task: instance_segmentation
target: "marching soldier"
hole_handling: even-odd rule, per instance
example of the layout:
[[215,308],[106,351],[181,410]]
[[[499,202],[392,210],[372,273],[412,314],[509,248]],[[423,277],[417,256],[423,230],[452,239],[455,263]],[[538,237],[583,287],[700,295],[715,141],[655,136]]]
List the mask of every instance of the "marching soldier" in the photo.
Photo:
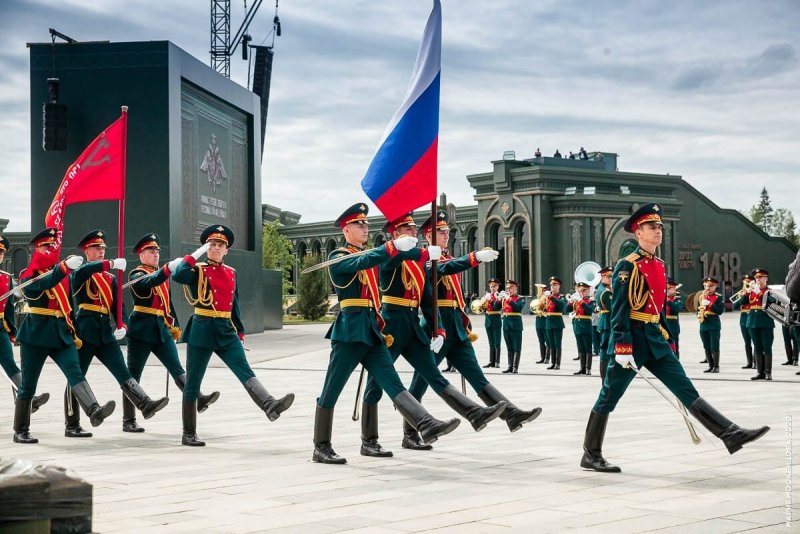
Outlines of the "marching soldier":
[[719,316],[724,312],[724,301],[722,295],[716,291],[719,281],[713,277],[706,277],[703,281],[704,287],[697,310],[697,317],[700,324],[699,329],[700,335],[709,365],[708,369],[703,373],[719,373],[721,321]]
[[[533,313],[536,319],[534,319],[537,339],[539,344],[540,359],[534,363],[538,364],[547,364],[550,360],[550,353],[548,345],[549,340],[548,340],[546,327],[547,319],[544,311],[541,305],[541,300],[537,297],[538,302],[534,305],[534,309]],[[537,287],[543,288],[544,284],[537,284]]]
[[746,357],[747,363],[741,369],[750,369],[754,368],[752,339],[747,325],[750,306],[749,295],[749,288],[754,280],[752,275],[748,273],[743,276],[743,288],[733,295],[730,299],[734,309],[740,309],[739,323],[740,329],[745,345]]
[[[12,275],[0,269],[0,296],[8,293],[8,297],[0,298],[0,364],[18,392],[22,379],[22,374],[14,359],[13,352],[13,344],[16,339],[17,329],[15,323],[15,317],[14,304],[11,297],[11,293],[14,288]],[[32,413],[34,413],[49,400],[49,392],[32,398]],[[0,264],[4,259],[5,253],[10,247],[10,241],[4,236],[0,234]]]
[[613,271],[612,267],[607,266],[601,269],[599,275],[601,280],[595,296],[599,317],[597,329],[601,335],[599,363],[601,382],[605,379],[606,373],[609,366],[613,361],[613,345],[610,341],[611,335],[611,329],[610,314],[612,307],[612,299],[611,278]]
[[664,262],[654,255],[662,240],[661,206],[650,202],[636,210],[625,224],[625,230],[636,235],[638,248],[618,262],[613,274],[612,329],[615,364],[610,367],[588,421],[580,466],[602,472],[621,472],[619,467],[608,464],[602,455],[602,444],[609,416],[636,374],[632,367],[645,366],[675,394],[680,402],[715,436],[721,439],[731,455],[744,445],[759,438],[769,431],[769,427],[752,430],[738,427],[715,409],[698,394],[670,346],[670,334],[666,326],[665,312],[666,288],[666,272]]
[[524,302],[517,294],[518,288],[517,282],[509,279],[506,283],[506,292],[501,302],[502,306],[502,325],[503,335],[508,353],[509,368],[502,373],[510,373],[517,374],[521,356],[521,352],[523,325],[521,314]]
[[[415,370],[419,372],[433,389],[456,413],[468,419],[475,430],[480,431],[503,411],[506,402],[485,408],[465,396],[444,378],[438,368],[434,355],[444,344],[444,330],[440,328],[433,339],[427,337],[420,324],[418,312],[423,294],[432,290],[426,274],[425,263],[430,260],[438,260],[441,255],[441,246],[424,249],[415,248],[397,255],[380,267],[381,305],[381,316],[385,323],[382,334],[393,342],[387,345],[393,362],[402,354]],[[370,373],[366,386],[362,408],[362,455],[385,457],[392,456],[392,452],[382,448],[378,441],[378,403],[383,393],[377,381]],[[411,213],[385,224],[383,231],[393,239],[408,236],[416,239],[416,226]],[[404,439],[403,446],[407,448],[425,447],[425,444],[407,443]]]
[[[388,394],[408,425],[422,434],[422,445],[433,443],[440,437],[453,431],[460,423],[459,419],[441,421],[433,417],[404,387],[393,365],[392,357],[387,347],[390,338],[386,339],[381,331],[384,326],[379,291],[378,266],[383,265],[399,255],[416,247],[417,239],[406,234],[368,251],[364,248],[369,238],[368,207],[364,203],[358,203],[346,209],[334,224],[342,230],[347,245],[332,251],[328,259],[340,261],[329,266],[329,274],[336,291],[341,310],[325,337],[331,340],[331,354],[322,391],[317,399],[314,430],[314,449],[312,460],[319,463],[344,464],[346,459],[336,454],[331,443],[334,406],[348,378],[359,363],[369,372],[371,378]],[[374,424],[368,433],[375,429],[375,443],[368,443],[368,450],[381,452],[382,448],[377,443],[377,431]],[[426,348],[430,354],[430,343],[440,336],[427,333],[424,337]],[[364,419],[377,417],[377,409],[368,408]]]
[[592,355],[592,319],[591,315],[592,311],[595,307],[595,301],[589,297],[590,285],[584,282],[579,282],[575,284],[576,294],[577,299],[570,299],[566,306],[567,311],[574,312],[572,320],[572,326],[574,335],[576,339],[578,356],[580,361],[580,369],[573,375],[591,375]]
[[482,368],[500,368],[501,343],[501,335],[503,330],[503,326],[501,316],[502,305],[499,295],[500,281],[495,278],[491,278],[488,282],[489,292],[484,296],[485,306],[485,328],[488,340],[490,353],[490,361]]
[[666,318],[667,325],[671,335],[672,340],[674,341],[676,358],[680,359],[679,348],[680,324],[679,315],[684,306],[683,300],[679,292],[677,291],[678,285],[673,278],[667,277]]
[[[266,415],[270,421],[274,421],[292,405],[295,397],[292,392],[278,399],[268,393],[251,368],[247,360],[244,349],[245,330],[240,316],[237,275],[236,270],[225,264],[224,259],[234,242],[234,232],[224,225],[212,225],[201,232],[200,241],[202,246],[189,255],[172,261],[167,265],[174,281],[184,285],[184,294],[190,305],[194,306],[194,312],[188,321],[181,339],[187,343],[187,376],[183,391],[182,416],[183,427],[182,444],[188,446],[204,446],[205,442],[199,439],[196,432],[196,425],[201,383],[212,354],[216,353],[240,381],[253,401]],[[207,254],[207,262],[203,263],[197,261],[203,254]]]
[[[130,290],[134,304],[133,310],[128,321],[128,336],[127,366],[134,379],[139,382],[146,363],[151,353],[155,354],[173,378],[180,391],[185,389],[186,373],[180,362],[175,342],[180,336],[180,329],[172,301],[170,286],[170,278],[171,272],[167,264],[159,269],[160,249],[160,238],[156,233],[144,235],[132,249],[139,255],[140,264],[129,273]],[[123,395],[123,432],[145,432],[143,428],[136,423],[134,405]],[[197,411],[202,413],[219,398],[219,392],[215,391],[210,395],[199,394]]]
[[[169,399],[165,397],[155,401],[150,398],[127,368],[118,342],[126,335],[126,327],[114,328],[109,319],[117,314],[116,298],[117,284],[116,277],[109,273],[109,269],[125,270],[127,260],[120,258],[109,261],[104,259],[106,250],[105,233],[101,230],[94,230],[86,235],[77,245],[83,251],[87,261],[69,275],[76,309],[75,322],[77,333],[82,342],[78,352],[82,373],[86,374],[95,356],[114,375],[124,394],[142,413],[147,420],[167,405]],[[75,403],[74,390],[71,395],[69,386],[64,394],[65,437],[91,437],[91,433],[84,430],[80,425],[80,412],[73,408]]]
[[758,268],[753,271],[755,283],[748,295],[750,306],[748,314],[748,327],[754,346],[754,359],[756,364],[757,374],[750,380],[772,380],[772,346],[774,338],[774,320],[766,313],[765,309],[768,304],[775,302],[775,298],[771,294],[767,286],[768,278],[768,270]]
[[560,288],[562,284],[561,280],[555,276],[551,276],[549,280],[550,290],[545,292],[546,304],[544,310],[546,318],[546,331],[548,339],[548,347],[551,358],[551,364],[547,369],[554,370],[559,370],[561,361],[562,341],[564,325],[563,318],[563,313],[566,308],[566,300],[564,296],[559,294]]
[[[509,400],[487,380],[478,363],[472,343],[477,336],[471,332],[471,324],[469,318],[464,311],[463,295],[461,289],[461,272],[477,266],[482,262],[495,261],[499,252],[489,249],[472,252],[465,256],[454,258],[445,252],[437,265],[438,285],[436,289],[441,321],[439,325],[446,332],[444,345],[436,355],[437,363],[447,356],[485,404],[492,406],[505,401],[506,407],[500,416],[506,423],[511,432],[518,430],[524,424],[537,418],[541,412],[541,407],[529,411],[520,409]],[[437,242],[447,243],[449,238],[448,216],[444,210],[438,210],[436,216],[435,225],[430,217],[420,228],[430,244],[433,230],[437,232]],[[416,371],[408,391],[417,399],[421,399],[427,388],[427,383]],[[427,331],[431,330],[432,308],[432,293],[423,299],[423,328]],[[405,426],[404,431],[405,438],[412,441],[418,439],[411,428]]]
[[[29,304],[29,313],[21,325],[17,337],[21,345],[22,379],[16,401],[14,423],[14,441],[20,443],[38,443],[38,439],[32,437],[29,432],[30,425],[31,403],[44,362],[48,356],[52,358],[67,378],[72,393],[89,418],[92,426],[98,426],[115,410],[115,401],[110,401],[101,406],[97,401],[82,371],[76,346],[80,344],[72,318],[70,273],[83,264],[83,258],[71,256],[50,268],[36,269],[28,268],[20,275],[21,283],[42,275],[23,290]],[[34,236],[30,243],[34,249],[34,255],[44,255],[56,240],[57,229],[47,228]],[[98,273],[111,268],[111,262],[93,262],[89,269]],[[71,403],[76,413],[78,408]]]

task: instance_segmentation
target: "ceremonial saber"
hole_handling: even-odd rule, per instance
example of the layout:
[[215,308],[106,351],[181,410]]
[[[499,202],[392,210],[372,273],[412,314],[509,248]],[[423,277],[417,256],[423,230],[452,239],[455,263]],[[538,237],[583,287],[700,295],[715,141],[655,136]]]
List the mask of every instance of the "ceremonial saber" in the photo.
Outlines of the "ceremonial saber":
[[701,439],[683,406],[679,401],[677,405],[658,387],[654,384],[635,366],[628,365],[629,368],[635,371],[637,375],[644,379],[645,382],[658,392],[683,418],[687,426],[692,441],[694,445],[700,445]]
[[361,402],[360,402],[363,391],[363,385],[364,381],[365,369],[362,365],[356,394],[354,408],[352,418],[353,421],[358,421],[360,418],[360,410]]
[[369,253],[373,249],[366,249],[364,250],[340,256],[336,258],[324,261],[309,267],[301,271],[301,275],[309,273],[325,267],[327,267],[341,262],[345,260],[345,259],[349,259]]
[[467,394],[466,385],[466,380],[463,374],[461,374],[461,378],[462,392],[465,396]]
[[12,289],[0,296],[0,302],[6,298],[19,290],[23,289],[28,286],[50,274],[51,270],[49,270],[25,282],[17,285]]

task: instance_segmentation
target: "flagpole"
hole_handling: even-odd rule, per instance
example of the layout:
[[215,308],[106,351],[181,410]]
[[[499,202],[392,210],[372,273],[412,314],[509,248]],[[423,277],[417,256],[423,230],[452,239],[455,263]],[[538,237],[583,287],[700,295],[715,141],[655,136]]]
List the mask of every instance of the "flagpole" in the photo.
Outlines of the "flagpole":
[[[438,280],[437,261],[431,260],[431,278],[433,298],[432,304],[433,308],[432,321],[432,328],[431,337],[436,337],[438,334]],[[434,199],[431,204],[431,209],[432,213],[431,218],[431,246],[437,246],[437,218],[436,199]]]
[[[119,201],[118,242],[118,257],[125,258],[124,239],[124,222],[125,200],[126,174],[127,132],[127,118],[128,106],[121,106],[123,120],[122,127],[122,161],[121,165],[122,173],[122,195]],[[123,272],[117,269],[116,321],[117,328],[122,328],[123,323],[122,310],[123,297],[122,294],[123,287],[122,278]]]

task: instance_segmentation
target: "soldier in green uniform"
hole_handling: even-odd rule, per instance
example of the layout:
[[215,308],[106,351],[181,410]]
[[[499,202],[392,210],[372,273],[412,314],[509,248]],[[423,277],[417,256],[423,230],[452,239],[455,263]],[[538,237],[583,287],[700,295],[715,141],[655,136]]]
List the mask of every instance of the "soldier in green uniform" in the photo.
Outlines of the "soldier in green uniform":
[[738,427],[710,405],[695,389],[673,351],[666,323],[665,303],[666,299],[666,270],[663,261],[654,255],[662,240],[661,206],[650,202],[636,210],[625,223],[625,230],[636,235],[638,248],[618,262],[613,274],[613,294],[611,323],[615,358],[615,364],[609,368],[596,402],[590,414],[583,447],[584,453],[580,462],[581,467],[602,472],[621,472],[619,467],[608,464],[602,455],[602,444],[609,415],[614,409],[636,373],[631,367],[643,366],[650,370],[711,433],[721,439],[731,455],[744,445],[759,438],[769,431],[769,427],[752,430]]
[[502,372],[517,374],[521,357],[522,335],[523,330],[522,313],[524,302],[517,293],[518,289],[518,283],[509,279],[506,283],[506,289],[502,296],[502,325],[503,335],[508,353],[509,368]]
[[750,380],[772,380],[772,348],[774,337],[774,320],[764,311],[767,305],[776,301],[775,297],[771,295],[767,285],[769,272],[765,269],[758,268],[753,271],[755,283],[748,295],[750,306],[748,314],[748,327],[754,346],[754,359],[756,364],[757,374]]
[[719,281],[713,277],[706,277],[703,281],[704,288],[700,296],[700,300],[697,311],[697,318],[699,322],[699,330],[709,367],[703,373],[719,373],[721,323],[720,316],[724,311],[724,301],[722,295],[716,291]]
[[[160,239],[157,234],[151,233],[141,237],[132,250],[139,256],[140,264],[129,272],[130,289],[134,305],[133,310],[128,319],[128,339],[127,366],[134,379],[139,382],[146,363],[151,353],[155,354],[173,378],[180,391],[185,390],[186,374],[179,358],[175,342],[180,336],[180,328],[174,309],[170,287],[170,278],[171,272],[167,264],[159,269],[160,249]],[[145,432],[143,428],[136,423],[134,405],[123,395],[123,432]],[[198,412],[204,412],[220,395],[216,391],[209,395],[200,394],[198,400]]]
[[488,282],[489,289],[486,295],[483,297],[485,309],[485,322],[484,324],[487,335],[489,345],[490,355],[489,363],[482,368],[500,368],[500,362],[502,325],[501,310],[502,306],[499,296],[500,281],[495,278],[491,278]]
[[[28,299],[29,313],[20,326],[17,338],[21,345],[22,381],[17,395],[14,422],[14,441],[20,443],[37,443],[38,439],[32,437],[29,432],[31,409],[31,403],[44,362],[48,356],[52,358],[67,378],[71,390],[80,406],[90,418],[92,426],[99,426],[116,408],[113,400],[101,406],[97,401],[81,369],[76,346],[80,344],[72,318],[71,290],[69,273],[83,265],[83,259],[73,255],[58,263],[56,253],[49,245],[56,242],[57,228],[47,228],[33,237],[31,241],[34,251],[30,266],[21,274],[20,279],[23,283],[41,275],[45,275],[24,288],[24,296]],[[110,262],[95,262],[90,268],[96,272],[110,268]]]
[[599,362],[600,373],[602,382],[605,378],[608,367],[613,364],[613,344],[610,343],[611,333],[611,329],[610,314],[612,306],[612,299],[611,278],[613,271],[612,267],[606,266],[599,271],[600,281],[595,296],[599,317],[597,328],[601,335]]
[[[441,255],[441,246],[424,249],[415,248],[399,254],[380,266],[381,314],[385,324],[382,333],[393,342],[387,345],[393,362],[401,355],[418,371],[438,395],[457,413],[468,420],[476,431],[480,431],[491,421],[498,417],[505,407],[504,401],[488,408],[479,405],[464,395],[443,377],[435,360],[434,353],[442,348],[444,341],[444,330],[440,328],[432,339],[427,337],[420,324],[419,317],[419,306],[423,294],[432,292],[424,264],[432,259],[438,261]],[[370,374],[366,386],[362,408],[362,455],[385,457],[392,456],[392,452],[383,448],[378,441],[378,402],[383,394],[377,380]],[[383,232],[393,240],[404,236],[417,237],[416,225],[410,213],[384,225]],[[432,448],[429,444],[415,442],[409,444],[404,440],[404,448]]]
[[747,362],[741,369],[750,369],[754,368],[752,340],[749,330],[747,326],[748,315],[750,307],[749,296],[749,288],[754,281],[752,274],[748,273],[742,277],[743,286],[740,290],[731,296],[730,300],[734,309],[740,309],[739,323],[740,329],[745,345],[746,358]]
[[[441,318],[439,325],[446,333],[444,346],[436,355],[438,364],[446,357],[450,359],[461,374],[477,393],[480,399],[489,406],[505,401],[506,407],[500,416],[506,423],[511,433],[519,430],[524,424],[537,418],[541,412],[541,407],[530,410],[521,410],[508,399],[487,380],[477,360],[472,343],[477,337],[471,330],[471,323],[464,309],[463,293],[461,289],[461,273],[467,269],[476,267],[482,262],[494,261],[498,255],[497,251],[486,249],[455,258],[444,252],[441,260],[437,265],[437,273],[439,277],[437,288],[438,307]],[[431,243],[433,230],[437,232],[436,242],[447,243],[449,239],[448,215],[444,210],[438,210],[435,223],[430,218],[420,227],[428,242]],[[417,399],[421,399],[427,388],[427,384],[422,376],[416,371],[408,391]],[[423,314],[423,328],[429,333],[431,329],[433,294],[425,296],[422,304]],[[404,430],[405,440],[415,441],[414,430],[406,426]],[[432,266],[427,267],[431,272]]]
[[534,321],[536,332],[537,340],[539,344],[540,358],[535,364],[545,364],[550,362],[550,353],[548,345],[549,341],[547,335],[546,325],[547,321],[544,310],[546,303],[543,296],[544,284],[536,284],[538,293],[532,307],[532,312],[535,318]]
[[548,347],[551,357],[551,365],[546,369],[555,370],[560,369],[562,346],[562,340],[564,327],[563,314],[566,308],[566,298],[559,293],[562,283],[560,279],[552,275],[549,280],[550,290],[544,292],[545,301],[544,312],[546,319],[546,331],[548,339]]
[[[87,261],[70,275],[75,312],[75,327],[82,344],[78,351],[81,369],[85,376],[95,356],[114,376],[126,397],[141,411],[146,420],[166,406],[169,399],[165,397],[155,401],[148,396],[131,374],[126,365],[118,342],[126,335],[126,327],[115,328],[109,319],[116,319],[117,278],[107,271],[111,269],[124,271],[127,263],[124,258],[105,260],[105,233],[101,230],[90,231],[76,246],[82,249]],[[91,433],[81,429],[79,410],[73,409],[76,399],[67,386],[64,399],[65,437],[91,437]]]
[[[406,390],[398,376],[382,330],[385,324],[381,314],[378,267],[388,262],[403,252],[411,251],[417,244],[417,238],[404,235],[373,249],[364,249],[368,240],[369,225],[366,219],[368,208],[365,203],[359,203],[350,207],[336,219],[335,225],[342,229],[347,245],[331,252],[328,260],[340,260],[329,266],[329,274],[335,288],[341,310],[325,337],[331,340],[331,354],[322,391],[317,400],[314,430],[314,449],[312,460],[319,463],[344,464],[346,459],[336,454],[331,443],[334,407],[348,378],[359,363],[370,373],[370,377],[387,393],[407,423],[422,434],[423,442],[429,444],[454,430],[461,420],[440,421],[427,412]],[[428,343],[437,336],[426,333],[423,339]]]
[[573,375],[591,375],[592,355],[592,321],[591,314],[596,305],[595,301],[589,297],[590,285],[584,282],[579,282],[575,284],[576,294],[570,296],[566,309],[574,314],[572,318],[572,326],[574,335],[576,339],[577,350],[580,363],[580,369]]
[[680,294],[677,289],[678,285],[672,277],[667,277],[667,284],[666,315],[666,322],[675,346],[675,354],[676,358],[680,359],[680,348],[679,344],[680,326],[679,315],[684,306],[684,302]]
[[[15,386],[15,390],[19,389],[22,379],[22,374],[14,359],[13,352],[13,344],[16,339],[17,329],[15,323],[15,311],[11,293],[14,288],[12,275],[0,269],[0,366]],[[34,413],[49,400],[49,393],[44,393],[32,399],[32,413]],[[0,264],[4,259],[5,254],[11,244],[5,236],[0,235]]]
[[[189,255],[172,261],[167,265],[174,281],[184,285],[184,294],[190,305],[194,306],[194,312],[188,321],[181,339],[187,343],[187,376],[183,391],[182,416],[183,427],[182,444],[189,446],[204,446],[205,442],[199,440],[196,431],[198,403],[202,381],[212,354],[216,353],[242,384],[255,404],[264,412],[270,421],[274,421],[292,405],[295,397],[292,392],[278,399],[268,393],[251,368],[247,360],[244,349],[245,330],[240,317],[237,274],[235,269],[225,264],[224,259],[234,242],[233,230],[223,225],[211,225],[201,233],[200,242],[202,246]],[[202,263],[196,261],[206,252],[208,262]]]

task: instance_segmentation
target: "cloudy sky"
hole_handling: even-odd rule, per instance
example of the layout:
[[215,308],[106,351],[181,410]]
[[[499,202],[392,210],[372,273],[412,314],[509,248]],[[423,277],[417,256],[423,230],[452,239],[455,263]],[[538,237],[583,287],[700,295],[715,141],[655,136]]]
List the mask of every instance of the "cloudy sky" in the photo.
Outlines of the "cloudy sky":
[[[456,205],[471,203],[473,193],[464,176],[489,170],[505,150],[515,150],[518,158],[531,157],[538,146],[547,155],[585,148],[619,153],[621,171],[679,174],[722,207],[746,210],[757,201],[761,187],[767,186],[775,207],[788,207],[800,221],[800,148],[800,2],[793,0],[687,1],[627,0],[443,0],[442,103],[440,122],[440,188]],[[263,202],[302,214],[302,223],[335,218],[344,206],[364,199],[359,184],[384,128],[403,98],[431,0],[281,0],[279,11],[284,33],[277,41],[263,170]],[[28,231],[30,156],[28,57],[25,42],[47,42],[49,26],[79,40],[169,40],[208,63],[209,0],[1,0],[0,15],[0,218],[11,219],[9,231]],[[250,29],[256,45],[271,31],[274,3],[265,1]],[[232,58],[232,79],[245,85],[246,62]],[[242,0],[232,0],[232,26],[237,29],[245,14]]]

